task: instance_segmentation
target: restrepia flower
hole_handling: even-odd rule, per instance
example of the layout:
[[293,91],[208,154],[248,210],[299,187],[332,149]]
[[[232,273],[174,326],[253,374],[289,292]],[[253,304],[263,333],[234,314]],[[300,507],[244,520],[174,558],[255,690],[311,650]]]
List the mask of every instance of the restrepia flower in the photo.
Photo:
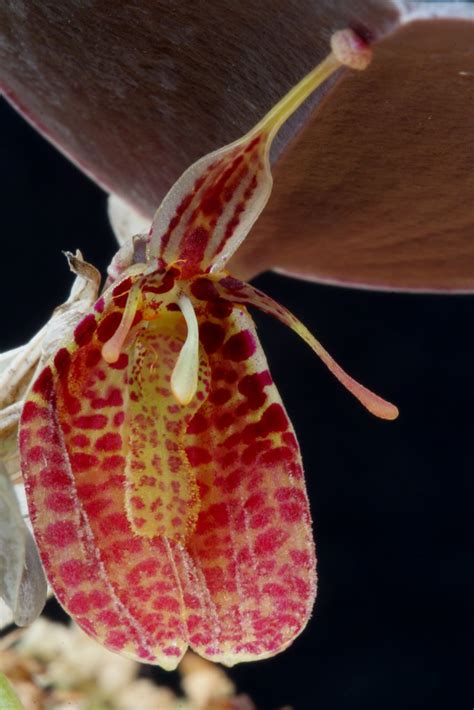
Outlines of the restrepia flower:
[[228,665],[272,656],[287,647],[308,623],[316,592],[315,553],[298,442],[271,376],[247,306],[255,306],[281,320],[304,339],[342,383],[373,413],[388,420],[397,417],[397,409],[351,379],[292,314],[257,289],[230,276],[224,268],[264,207],[272,190],[268,151],[279,127],[317,86],[343,64],[364,69],[370,58],[369,49],[348,30],[334,34],[331,54],[277,104],[263,120],[243,138],[199,160],[182,175],[158,209],[147,238],[135,238],[131,264],[126,268],[128,249],[117,257],[108,289],[76,327],[73,339],[63,343],[33,384],[22,412],[19,438],[21,462],[34,532],[49,581],[63,607],[86,632],[113,651],[173,670],[189,645],[202,656]]

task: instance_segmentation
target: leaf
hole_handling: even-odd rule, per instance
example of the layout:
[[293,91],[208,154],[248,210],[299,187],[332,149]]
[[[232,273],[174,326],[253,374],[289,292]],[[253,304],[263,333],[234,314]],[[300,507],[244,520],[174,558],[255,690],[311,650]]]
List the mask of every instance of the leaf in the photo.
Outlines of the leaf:
[[241,136],[325,54],[327,38],[335,29],[351,25],[375,42],[375,62],[362,76],[351,72],[304,107],[280,139],[275,152],[276,180],[271,203],[230,267],[243,279],[272,267],[308,279],[377,288],[473,290],[471,157],[466,151],[473,141],[471,76],[472,72],[472,5],[468,3],[439,3],[356,0],[352,2],[279,2],[264,0],[257,7],[213,0],[205,13],[183,3],[171,8],[167,3],[145,0],[137,7],[115,3],[113,13],[100,3],[93,4],[29,0],[23,12],[13,2],[1,5],[0,80],[7,96],[40,131],[99,182],[148,220],[175,179],[198,157]]
[[25,554],[27,530],[20,513],[18,505],[13,488],[4,470],[2,462],[0,465],[0,589],[0,595],[13,612],[16,607],[20,584],[25,564]]
[[0,462],[0,595],[12,612],[14,622],[20,626],[28,625],[42,612],[46,599],[47,587],[44,573],[33,538],[22,517],[14,490],[2,462]]
[[25,562],[20,582],[17,599],[14,611],[14,623],[21,627],[30,625],[41,613],[45,605],[47,594],[47,585],[43,567],[40,561],[36,544],[29,530],[27,530],[25,545]]
[[0,673],[0,707],[4,710],[23,710],[23,706],[17,696],[6,677],[3,673]]

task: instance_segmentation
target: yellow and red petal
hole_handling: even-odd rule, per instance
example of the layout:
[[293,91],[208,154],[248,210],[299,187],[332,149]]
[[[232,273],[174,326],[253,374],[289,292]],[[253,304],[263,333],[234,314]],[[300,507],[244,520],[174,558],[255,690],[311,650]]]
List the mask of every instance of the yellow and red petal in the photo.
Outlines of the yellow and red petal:
[[190,646],[202,656],[228,665],[272,656],[287,647],[304,628],[310,616],[316,592],[315,552],[299,447],[292,427],[273,381],[251,317],[244,307],[215,310],[213,304],[200,315],[201,340],[207,352],[211,373],[211,388],[209,396],[188,426],[187,453],[196,473],[201,496],[201,508],[195,532],[186,546],[197,570],[196,587],[192,598],[187,600],[187,621]]
[[[139,660],[174,668],[187,647],[187,634],[184,617],[180,566],[184,564],[180,546],[174,539],[148,535],[149,520],[145,517],[145,535],[137,535],[139,507],[150,500],[143,493],[143,486],[153,479],[167,505],[167,530],[176,522],[180,491],[174,491],[172,477],[157,466],[150,471],[145,459],[144,480],[127,477],[135,462],[140,463],[141,453],[129,451],[129,443],[137,435],[139,420],[147,412],[128,406],[142,385],[139,366],[123,351],[115,362],[109,363],[102,356],[102,348],[119,326],[126,304],[127,284],[121,283],[114,288],[76,328],[75,342],[61,348],[33,385],[22,413],[20,436],[20,451],[31,518],[43,563],[53,590],[64,607],[87,632],[109,648]],[[142,430],[172,470],[174,463],[179,470],[182,461],[167,443],[180,436],[170,431],[154,443],[155,421],[143,423]],[[185,338],[177,329],[173,338],[165,331],[162,337],[173,351],[177,351]],[[133,519],[129,508],[134,505],[132,489],[136,484],[140,501]],[[160,369],[170,367],[171,363],[166,357],[159,361]],[[162,407],[173,406],[166,399],[162,391]],[[177,525],[178,536],[188,520]],[[195,509],[189,515],[194,521],[198,513]],[[145,386],[152,387],[151,377]],[[160,342],[158,333],[153,344]]]

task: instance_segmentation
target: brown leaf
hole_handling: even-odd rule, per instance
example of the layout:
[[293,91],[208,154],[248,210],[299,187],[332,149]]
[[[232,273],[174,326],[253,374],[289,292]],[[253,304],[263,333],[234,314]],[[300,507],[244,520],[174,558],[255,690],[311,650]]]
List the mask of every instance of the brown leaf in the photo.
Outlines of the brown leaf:
[[[348,72],[325,96],[319,91],[284,130],[274,156],[278,159],[274,192],[268,209],[233,261],[236,272],[244,277],[272,267],[312,279],[387,288],[472,290],[474,273],[472,171],[474,128],[470,117],[473,107],[472,8],[469,3],[404,3],[393,0],[266,0],[254,5],[212,0],[203,14],[194,3],[169,3],[162,0],[116,3],[113,7],[84,1],[31,0],[27,3],[6,3],[0,9],[2,33],[0,77],[9,98],[55,143],[102,184],[149,218],[174,180],[195,158],[242,135],[327,52],[330,33],[345,26],[352,26],[376,44],[374,64],[364,73]],[[436,14],[458,14],[458,20],[416,19]]]

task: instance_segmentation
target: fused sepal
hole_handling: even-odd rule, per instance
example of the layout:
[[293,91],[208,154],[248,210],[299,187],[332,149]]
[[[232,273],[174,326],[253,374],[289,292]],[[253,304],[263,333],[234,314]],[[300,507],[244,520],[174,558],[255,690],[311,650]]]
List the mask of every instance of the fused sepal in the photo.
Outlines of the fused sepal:
[[[32,522],[48,577],[58,599],[85,630],[110,649],[147,662],[173,669],[189,644],[205,656],[228,664],[270,656],[285,648],[304,627],[309,617],[315,594],[315,564],[309,512],[298,445],[272,379],[251,320],[245,308],[195,301],[201,343],[198,388],[190,404],[182,406],[170,392],[171,376],[187,337],[185,320],[176,303],[179,294],[167,291],[167,303],[155,301],[167,276],[128,277],[111,288],[76,328],[74,342],[62,346],[32,387],[22,415],[20,446]],[[120,327],[133,286],[139,282],[143,297],[117,360],[110,362],[103,357],[103,347]]]

